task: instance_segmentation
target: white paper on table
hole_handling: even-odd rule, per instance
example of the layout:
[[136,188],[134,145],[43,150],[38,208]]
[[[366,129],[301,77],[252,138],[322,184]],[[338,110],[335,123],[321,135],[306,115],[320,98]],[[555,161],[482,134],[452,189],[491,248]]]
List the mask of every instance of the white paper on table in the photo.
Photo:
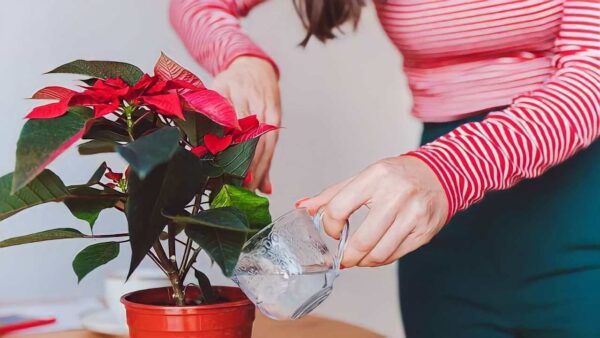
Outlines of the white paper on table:
[[53,332],[78,329],[82,329],[81,316],[85,313],[103,308],[103,304],[98,300],[94,298],[81,298],[79,299],[60,301],[43,301],[35,303],[24,303],[6,304],[0,303],[0,316],[16,315],[34,318],[45,318],[52,317],[56,318],[56,323],[29,329],[16,331],[14,334],[26,334]]

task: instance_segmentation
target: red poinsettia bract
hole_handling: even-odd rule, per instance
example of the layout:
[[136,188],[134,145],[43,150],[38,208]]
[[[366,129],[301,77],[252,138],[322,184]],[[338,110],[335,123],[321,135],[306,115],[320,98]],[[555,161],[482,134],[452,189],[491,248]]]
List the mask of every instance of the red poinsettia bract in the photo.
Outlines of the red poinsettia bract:
[[184,120],[183,110],[195,111],[203,114],[216,123],[228,128],[239,128],[235,112],[230,103],[222,96],[216,92],[208,89],[196,80],[188,82],[178,79],[165,79],[158,75],[152,76],[145,74],[133,85],[129,85],[119,78],[109,79],[99,79],[91,86],[84,88],[83,92],[77,92],[67,88],[53,86],[44,88],[34,94],[32,98],[39,99],[53,99],[59,101],[34,108],[26,117],[30,119],[47,119],[59,117],[65,114],[70,106],[88,106],[94,108],[95,117],[99,118],[116,111],[126,103],[138,107],[144,106],[160,114]]
[[206,134],[203,139],[204,144],[191,149],[193,153],[200,157],[209,152],[214,155],[226,149],[233,144],[238,144],[258,137],[270,131],[278,129],[278,127],[268,124],[260,123],[255,115],[251,115],[238,120],[239,128],[225,128],[225,134],[221,137],[214,134]]

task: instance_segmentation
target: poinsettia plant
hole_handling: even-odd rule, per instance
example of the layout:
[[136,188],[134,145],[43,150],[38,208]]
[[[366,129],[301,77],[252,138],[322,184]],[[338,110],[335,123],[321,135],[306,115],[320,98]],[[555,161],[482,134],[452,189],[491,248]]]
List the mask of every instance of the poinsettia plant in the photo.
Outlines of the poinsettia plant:
[[[46,87],[35,93],[32,98],[53,101],[34,108],[27,116],[17,144],[15,171],[0,178],[0,221],[27,208],[50,202],[63,202],[74,217],[88,222],[91,230],[87,234],[73,228],[51,229],[0,241],[0,248],[43,241],[66,239],[102,239],[80,251],[73,260],[73,268],[79,281],[96,268],[116,258],[122,245],[131,247],[130,276],[147,256],[159,266],[171,282],[174,305],[185,305],[183,284],[187,274],[193,269],[202,290],[200,302],[209,303],[216,300],[207,277],[193,266],[200,252],[204,251],[222,270],[225,275],[230,275],[238,260],[243,243],[253,234],[271,222],[268,199],[243,188],[246,179],[250,179],[249,168],[258,139],[262,134],[274,130],[275,126],[260,123],[254,115],[238,119],[231,104],[216,92],[206,88],[199,78],[162,53],[154,68],[154,75],[145,74],[136,66],[122,62],[77,60],[58,67],[48,73],[67,73],[84,75],[80,91],[56,86]],[[102,163],[85,184],[67,185],[54,173],[46,167],[68,148],[77,143],[80,155],[116,152],[129,164],[120,171]],[[104,234],[93,228],[101,210],[113,208],[123,213],[127,223],[122,233]]]

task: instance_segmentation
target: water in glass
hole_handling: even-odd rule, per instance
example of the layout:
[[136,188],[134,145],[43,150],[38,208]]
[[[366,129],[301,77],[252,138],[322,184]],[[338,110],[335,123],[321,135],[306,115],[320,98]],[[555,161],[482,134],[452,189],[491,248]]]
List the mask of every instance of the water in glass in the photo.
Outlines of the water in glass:
[[284,215],[250,239],[245,245],[232,278],[264,314],[274,319],[298,319],[311,311],[323,301],[331,292],[334,280],[339,273],[339,261],[347,233],[347,227],[342,235],[337,256],[333,254],[323,239],[319,216],[313,219],[305,209],[297,209]]

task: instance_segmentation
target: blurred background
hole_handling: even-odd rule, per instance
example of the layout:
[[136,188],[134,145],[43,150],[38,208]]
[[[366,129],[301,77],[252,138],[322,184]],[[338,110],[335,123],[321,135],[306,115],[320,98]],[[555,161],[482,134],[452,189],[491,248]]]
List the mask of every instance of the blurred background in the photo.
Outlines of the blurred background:
[[[366,8],[356,34],[349,30],[339,39],[325,45],[312,41],[305,50],[297,46],[304,33],[290,0],[273,0],[255,8],[243,23],[245,29],[277,62],[281,70],[281,85],[284,119],[272,172],[274,188],[271,212],[275,217],[292,208],[294,200],[314,194],[330,184],[354,174],[378,159],[399,154],[417,146],[420,124],[409,116],[410,99],[401,67],[401,59],[382,31],[372,7]],[[0,91],[2,118],[0,137],[0,174],[13,171],[16,143],[24,116],[36,102],[25,99],[45,85],[75,85],[75,77],[41,74],[59,65],[78,58],[118,60],[135,64],[149,73],[161,51],[196,73],[210,85],[210,77],[190,57],[168,22],[168,0],[22,0],[3,3],[0,13],[0,46],[2,52],[0,66]],[[118,259],[95,271],[79,285],[70,265],[74,255],[91,242],[84,239],[37,244],[0,250],[0,304],[43,299],[57,299],[101,295],[103,277],[110,271],[127,267],[130,255],[123,249]],[[357,324],[391,337],[403,337],[396,284],[396,265],[373,269],[353,269],[344,271],[336,283],[333,294],[316,312],[320,314]],[[31,209],[0,223],[0,239],[57,227],[74,227],[87,232],[87,223],[74,219],[62,204],[52,204]],[[49,166],[69,184],[85,182],[105,157],[78,157],[76,150],[72,149]],[[126,225],[123,215],[104,210],[95,227],[97,234],[123,230]],[[207,269],[215,284],[231,284],[204,257],[200,266]],[[116,169],[122,168],[123,162],[115,156],[108,158],[109,165]]]

